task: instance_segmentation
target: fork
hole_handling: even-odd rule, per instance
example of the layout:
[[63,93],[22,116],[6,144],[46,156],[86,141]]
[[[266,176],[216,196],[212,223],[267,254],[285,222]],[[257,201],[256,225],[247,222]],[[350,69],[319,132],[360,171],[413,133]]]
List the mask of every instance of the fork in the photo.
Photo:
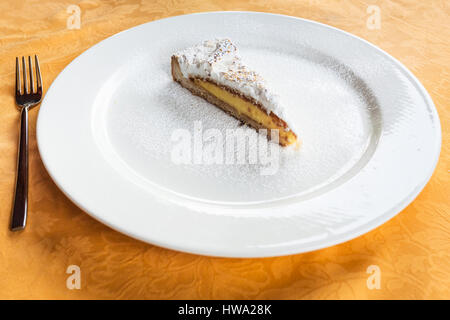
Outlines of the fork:
[[16,231],[24,229],[26,225],[27,214],[28,190],[28,111],[35,106],[39,104],[42,98],[42,82],[38,58],[35,54],[35,64],[36,82],[33,73],[33,69],[31,56],[28,56],[28,70],[30,78],[30,82],[28,82],[27,75],[26,59],[22,55],[22,64],[23,84],[22,82],[19,62],[19,58],[16,56],[16,71],[15,94],[15,99],[21,113],[20,129],[18,153],[17,164],[17,170],[14,199],[10,229]]

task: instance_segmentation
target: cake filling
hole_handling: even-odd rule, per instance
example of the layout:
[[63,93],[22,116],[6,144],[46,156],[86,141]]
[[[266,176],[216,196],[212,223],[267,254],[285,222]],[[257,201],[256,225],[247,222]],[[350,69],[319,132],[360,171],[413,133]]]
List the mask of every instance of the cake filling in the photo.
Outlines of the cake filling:
[[244,115],[254,120],[263,126],[268,129],[275,129],[279,130],[279,139],[282,144],[290,145],[296,141],[296,135],[291,131],[286,129],[281,123],[283,122],[277,117],[272,117],[268,116],[266,111],[257,107],[251,102],[236,95],[210,82],[199,79],[194,79],[195,83],[203,88],[219,99],[231,105],[240,115]]

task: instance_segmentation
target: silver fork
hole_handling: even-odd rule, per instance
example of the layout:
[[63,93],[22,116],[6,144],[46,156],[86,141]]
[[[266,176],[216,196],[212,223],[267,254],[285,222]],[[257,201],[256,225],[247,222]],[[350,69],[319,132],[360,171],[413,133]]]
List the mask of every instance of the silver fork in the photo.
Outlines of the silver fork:
[[16,74],[15,97],[16,101],[21,113],[19,144],[17,163],[17,170],[14,200],[10,229],[15,231],[24,229],[26,225],[27,213],[28,183],[28,111],[35,106],[39,104],[42,98],[42,82],[38,58],[35,54],[35,64],[36,82],[33,73],[32,59],[28,55],[28,68],[30,79],[28,83],[27,74],[27,70],[25,57],[22,57],[22,64],[23,84],[22,82],[19,62],[19,58],[16,57]]

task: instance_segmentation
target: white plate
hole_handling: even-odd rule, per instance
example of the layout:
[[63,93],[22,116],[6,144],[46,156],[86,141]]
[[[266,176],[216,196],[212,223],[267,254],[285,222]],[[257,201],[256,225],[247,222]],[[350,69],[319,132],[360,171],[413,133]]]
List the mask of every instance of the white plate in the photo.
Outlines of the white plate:
[[[244,12],[219,12],[179,16],[144,24],[113,36],[89,49],[64,69],[49,89],[40,109],[37,127],[37,137],[41,157],[50,175],[67,196],[86,212],[114,229],[146,242],[172,249],[207,255],[237,257],[259,257],[300,253],[333,245],[356,237],[380,225],[398,213],[415,198],[428,181],[436,165],[440,150],[441,136],[439,118],[430,96],[415,77],[399,62],[375,46],[346,32],[316,22],[280,15]],[[227,128],[237,128],[237,121],[183,89],[170,78],[170,57],[173,52],[204,40],[223,36],[231,38],[238,46],[244,59],[267,79],[291,110],[293,121],[297,123],[304,146],[297,152],[281,151],[279,167],[275,175],[261,175],[262,165],[233,165],[177,164],[170,160],[175,143],[171,138],[176,128],[194,129],[194,121],[199,120],[203,128],[218,128],[222,133]]]

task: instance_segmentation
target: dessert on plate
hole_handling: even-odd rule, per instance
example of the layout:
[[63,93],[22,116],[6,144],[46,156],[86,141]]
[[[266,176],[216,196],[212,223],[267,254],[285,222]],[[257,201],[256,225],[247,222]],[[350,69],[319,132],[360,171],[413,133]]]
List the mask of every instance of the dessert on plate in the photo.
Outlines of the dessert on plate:
[[256,129],[267,129],[269,139],[273,130],[278,130],[279,136],[279,144],[283,146],[294,144],[298,145],[297,136],[284,118],[285,111],[278,100],[278,96],[269,90],[265,81],[260,75],[246,66],[238,55],[236,46],[227,38],[204,41],[200,44],[175,53],[171,59],[171,67],[173,79],[196,95],[201,97],[252,127]]

